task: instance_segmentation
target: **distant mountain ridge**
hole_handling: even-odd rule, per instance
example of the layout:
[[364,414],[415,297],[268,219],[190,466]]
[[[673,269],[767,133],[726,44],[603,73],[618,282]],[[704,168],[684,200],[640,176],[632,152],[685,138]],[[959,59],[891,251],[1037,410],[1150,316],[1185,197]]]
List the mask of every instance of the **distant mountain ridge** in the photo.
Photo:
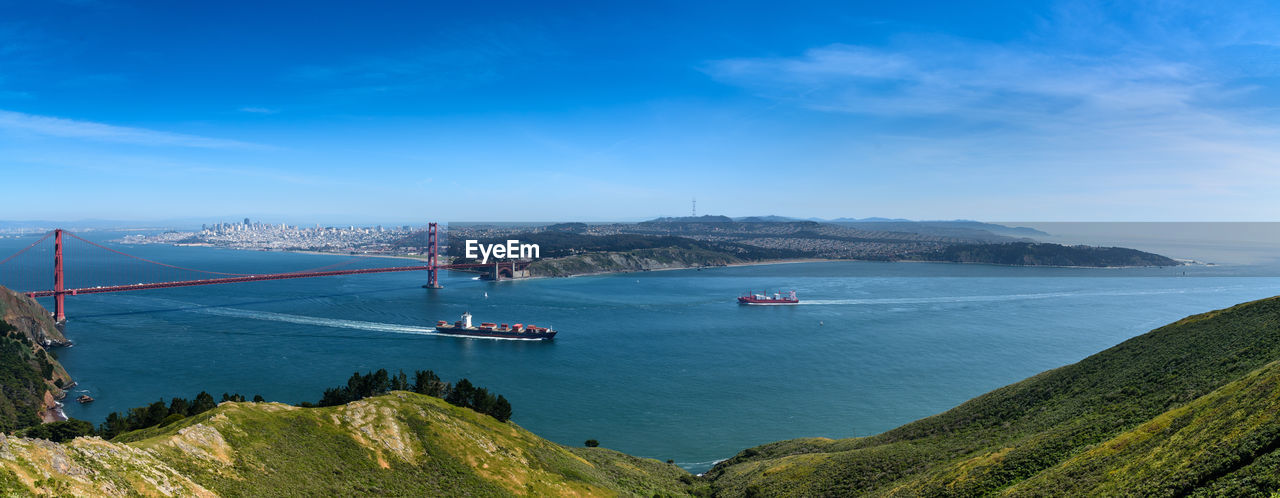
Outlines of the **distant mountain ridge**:
[[702,216],[668,217],[662,217],[650,220],[640,222],[641,224],[652,223],[728,223],[736,221],[728,216],[718,215],[704,215]]
[[798,218],[774,215],[735,217],[712,215],[705,215],[696,217],[662,217],[640,223],[726,223],[731,222],[762,223],[812,222],[833,224],[870,231],[889,231],[969,238],[977,240],[999,240],[1005,237],[1021,238],[1045,237],[1051,234],[1032,228],[1011,226],[970,220],[915,220],[877,217],[857,218],[842,217],[833,219],[811,218]]

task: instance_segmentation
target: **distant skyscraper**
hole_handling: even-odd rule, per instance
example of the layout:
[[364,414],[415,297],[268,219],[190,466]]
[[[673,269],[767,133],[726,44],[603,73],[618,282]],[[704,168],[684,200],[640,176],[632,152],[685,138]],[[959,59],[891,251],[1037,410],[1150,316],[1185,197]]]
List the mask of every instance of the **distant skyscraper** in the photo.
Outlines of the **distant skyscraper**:
[[247,226],[248,225],[250,225],[250,220],[247,216],[246,218],[244,218],[243,224]]

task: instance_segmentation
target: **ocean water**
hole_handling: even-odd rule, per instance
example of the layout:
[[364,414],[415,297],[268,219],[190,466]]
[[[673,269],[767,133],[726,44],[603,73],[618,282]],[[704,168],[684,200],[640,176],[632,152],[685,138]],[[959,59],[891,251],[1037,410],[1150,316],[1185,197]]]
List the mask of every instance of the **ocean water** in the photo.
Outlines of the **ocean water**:
[[[67,335],[76,345],[59,351],[61,361],[96,403],[66,405],[67,415],[100,423],[107,413],[175,396],[230,392],[292,403],[317,400],[326,387],[342,385],[353,371],[433,369],[449,381],[465,377],[511,399],[516,423],[554,441],[575,446],[590,438],[623,452],[675,462],[697,472],[747,447],[787,438],[819,436],[834,438],[871,435],[950,408],[986,391],[1077,360],[1181,317],[1280,293],[1280,276],[1248,266],[1186,267],[1175,269],[1068,269],[920,263],[820,262],[483,283],[464,273],[443,274],[444,290],[422,289],[426,274],[402,273],[320,278],[68,297]],[[125,251],[172,264],[250,273],[298,270],[343,261],[343,257],[138,245]],[[435,320],[453,320],[466,310],[479,321],[534,323],[561,331],[555,342],[467,339],[432,334]],[[747,307],[734,304],[737,294],[760,289],[797,291],[803,304],[784,307]],[[87,252],[71,259],[67,278],[130,279],[126,266],[94,265]],[[31,240],[0,239],[0,253],[9,254]]]

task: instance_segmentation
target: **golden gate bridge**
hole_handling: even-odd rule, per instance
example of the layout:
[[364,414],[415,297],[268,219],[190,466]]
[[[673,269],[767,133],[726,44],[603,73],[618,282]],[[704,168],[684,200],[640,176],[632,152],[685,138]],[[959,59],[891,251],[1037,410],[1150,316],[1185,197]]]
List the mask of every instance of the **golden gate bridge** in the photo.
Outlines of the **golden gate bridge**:
[[[513,272],[528,265],[528,261],[512,261],[484,264],[440,264],[438,258],[438,223],[428,223],[426,264],[420,265],[341,269],[337,268],[360,262],[386,258],[363,256],[321,267],[297,271],[261,274],[238,273],[203,270],[165,263],[134,255],[94,242],[62,229],[54,229],[16,253],[0,261],[0,279],[5,275],[6,264],[16,264],[20,257],[38,248],[52,237],[53,241],[52,282],[40,284],[41,278],[14,283],[0,280],[14,290],[35,298],[53,297],[54,301],[54,318],[59,323],[66,322],[65,297],[69,296],[233,283],[396,272],[427,271],[427,289],[439,289],[438,271],[443,270],[470,270],[493,269],[495,278],[500,278],[503,270]],[[137,277],[137,273],[115,272],[114,280],[120,280],[123,273],[127,283],[110,282],[111,278],[95,279],[92,270],[74,286],[66,286],[67,274],[64,269],[64,243],[72,240],[143,265],[169,271],[169,278],[165,278],[163,272],[158,276]],[[192,273],[212,276],[202,278],[187,278]],[[32,272],[16,271],[11,273],[23,274]]]

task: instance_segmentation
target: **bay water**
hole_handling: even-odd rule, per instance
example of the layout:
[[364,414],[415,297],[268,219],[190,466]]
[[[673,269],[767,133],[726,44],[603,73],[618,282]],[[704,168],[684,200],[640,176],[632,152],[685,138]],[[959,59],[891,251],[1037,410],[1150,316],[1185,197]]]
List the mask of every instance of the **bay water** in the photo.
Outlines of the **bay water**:
[[[815,262],[495,282],[478,281],[473,274],[444,272],[441,290],[422,289],[426,273],[413,272],[330,277],[67,297],[67,335],[76,345],[58,350],[61,362],[79,383],[69,399],[86,392],[98,400],[91,404],[66,403],[67,415],[100,424],[107,413],[201,391],[239,393],[289,403],[318,400],[324,388],[342,385],[354,371],[432,369],[450,382],[465,377],[510,399],[516,424],[566,446],[597,438],[601,445],[639,456],[672,461],[695,472],[751,446],[788,438],[868,436],[946,410],[987,391],[1075,361],[1184,316],[1280,294],[1280,276],[1257,266],[1207,266],[1119,269],[1034,268],[934,263]],[[242,251],[202,247],[134,246],[119,249],[166,263],[240,273],[292,271],[343,261],[343,256]],[[547,325],[561,331],[553,342],[536,342],[462,338],[433,335],[432,323],[455,319],[466,310],[478,321]],[[133,275],[113,275],[115,266],[84,256],[69,260],[68,277],[127,281]],[[800,306],[737,306],[735,296],[761,290],[798,292]],[[0,239],[0,253],[9,254],[35,239]]]

